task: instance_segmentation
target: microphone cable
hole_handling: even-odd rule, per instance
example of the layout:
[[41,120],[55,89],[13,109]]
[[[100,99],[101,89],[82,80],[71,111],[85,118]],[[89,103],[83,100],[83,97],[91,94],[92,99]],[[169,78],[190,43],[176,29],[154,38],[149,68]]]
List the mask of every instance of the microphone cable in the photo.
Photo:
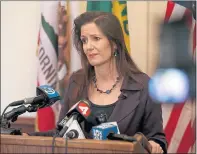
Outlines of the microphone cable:
[[58,137],[59,132],[56,128],[54,135],[53,134],[52,145],[52,154],[54,154],[55,150],[55,145],[56,141],[55,143],[56,139],[55,141],[56,137]]
[[[52,143],[52,154],[56,153],[55,152],[55,148],[56,144],[55,145],[56,141],[55,139],[58,137],[59,137],[59,133],[60,131],[56,129],[56,130],[53,136]],[[65,141],[65,153],[67,153],[67,148],[68,142],[67,144],[68,140],[66,136]]]
[[[53,137],[52,144],[52,153],[54,154],[55,150],[55,138],[57,137],[61,137],[60,134],[62,131],[63,130],[65,130],[65,132],[64,132],[65,134],[69,126],[66,126],[60,129],[59,127],[58,129],[58,125],[55,131],[55,133]],[[68,145],[67,141],[68,143],[67,139],[68,141],[66,134],[65,137],[65,150],[67,154],[67,143]],[[77,113],[73,113],[72,115],[71,113],[71,117],[73,114],[73,119],[77,119],[78,113],[76,114]],[[68,118],[67,123],[69,120]]]
[[[52,147],[52,154],[56,153],[55,152],[55,148],[56,144],[55,145],[56,141],[55,139],[58,137],[59,133],[59,132],[57,129],[54,135],[53,134]],[[68,148],[68,137],[66,137],[65,140],[65,153],[67,154]]]
[[65,153],[67,154],[68,148],[68,137],[66,135],[65,140]]

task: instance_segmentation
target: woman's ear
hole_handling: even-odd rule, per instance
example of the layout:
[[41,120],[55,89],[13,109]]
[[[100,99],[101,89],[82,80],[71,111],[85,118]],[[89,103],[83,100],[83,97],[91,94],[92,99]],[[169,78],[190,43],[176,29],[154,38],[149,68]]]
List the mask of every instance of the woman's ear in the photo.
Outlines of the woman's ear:
[[116,51],[117,50],[117,46],[116,43],[113,42],[113,50]]

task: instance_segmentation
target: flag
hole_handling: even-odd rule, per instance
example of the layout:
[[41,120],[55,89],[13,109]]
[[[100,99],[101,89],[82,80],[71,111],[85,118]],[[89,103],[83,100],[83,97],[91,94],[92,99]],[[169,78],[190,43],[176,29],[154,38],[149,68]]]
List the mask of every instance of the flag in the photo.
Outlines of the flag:
[[73,27],[74,19],[81,14],[80,11],[80,2],[75,1],[71,1],[67,0],[69,1],[60,1],[59,16],[59,21],[58,26],[59,32],[58,41],[59,53],[58,70],[59,88],[62,98],[61,102],[64,103],[64,97],[65,99],[64,93],[65,87],[66,87],[69,80],[71,74],[75,71],[79,70],[81,67],[81,62],[80,57],[76,49],[74,48],[73,43],[73,38],[72,31]]
[[[37,82],[37,86],[44,85],[46,84],[52,87],[56,90],[59,91],[59,80],[63,80],[63,79],[65,75],[66,71],[70,71],[68,67],[64,66],[65,64],[69,65],[65,62],[64,64],[63,61],[65,60],[64,57],[69,57],[69,53],[68,56],[61,56],[64,54],[58,52],[58,43],[59,41],[60,45],[64,45],[66,43],[62,43],[60,39],[58,39],[58,22],[58,18],[59,12],[63,12],[58,9],[62,8],[60,2],[56,1],[44,1],[46,2],[41,2],[41,21],[38,39],[37,57],[38,63]],[[47,131],[55,128],[56,123],[58,119],[60,107],[60,102],[59,104],[58,102],[53,105],[52,106],[40,109],[37,111],[36,120],[36,130],[39,131]],[[64,13],[66,13],[65,10]],[[64,51],[63,49],[62,52]]]
[[61,100],[62,104],[64,102],[63,100],[64,96],[65,88],[67,85],[71,72],[71,51],[70,53],[71,47],[70,37],[71,33],[69,18],[69,6],[67,1],[59,1],[58,12],[58,55],[59,53],[58,60],[58,86],[59,92],[62,98]]
[[[190,100],[187,101],[180,104],[174,104],[168,105],[170,104],[164,104],[162,105],[163,115],[163,123],[167,141],[168,143],[168,153],[187,153],[194,152],[195,138],[195,120],[194,116],[195,108],[195,102],[191,102]],[[167,4],[165,16],[165,17],[164,21],[169,22],[173,21],[177,19],[182,19],[185,15],[189,15],[187,23],[191,31],[192,45],[193,56],[196,52],[196,20],[192,17],[191,6],[192,6],[191,1],[168,1]]]
[[130,44],[129,35],[128,24],[127,7],[127,2],[125,1],[119,1],[115,0],[113,1],[88,1],[87,4],[87,11],[97,11],[110,12],[114,14],[119,20],[122,28],[123,30],[124,38],[125,42],[128,52],[130,52]]
[[59,53],[58,70],[59,88],[61,96],[62,97],[61,102],[64,103],[64,98],[67,96],[64,96],[65,88],[67,85],[71,74],[75,71],[79,70],[81,67],[81,62],[80,57],[76,49],[74,48],[73,43],[73,38],[72,31],[73,27],[74,19],[81,14],[80,11],[80,3],[76,1],[71,1],[67,0],[69,1],[61,1],[61,6],[59,12],[60,16],[59,17],[59,35],[58,39]]
[[[81,67],[81,62],[80,57],[77,51],[73,45],[72,39],[73,41],[73,37],[72,32],[70,36],[70,41],[72,45],[70,50],[71,54],[71,72],[79,70]],[[74,19],[81,14],[80,9],[80,2],[78,1],[68,1],[69,5],[68,3],[69,9],[69,16],[70,24],[71,26],[70,27],[71,32],[73,28]]]

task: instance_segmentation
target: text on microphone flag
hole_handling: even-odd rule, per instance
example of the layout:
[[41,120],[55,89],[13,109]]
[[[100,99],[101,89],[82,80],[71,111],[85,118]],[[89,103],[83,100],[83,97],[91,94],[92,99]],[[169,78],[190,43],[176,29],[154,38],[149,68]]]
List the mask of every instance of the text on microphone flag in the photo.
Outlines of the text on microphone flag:
[[94,138],[94,139],[98,140],[102,140],[102,135],[101,131],[97,130],[93,130]]
[[110,133],[115,134],[120,134],[118,127],[117,122],[109,122],[107,123],[103,123],[97,126],[93,126],[91,132],[92,130],[93,138],[93,139],[100,140],[107,140],[108,138],[108,136]]

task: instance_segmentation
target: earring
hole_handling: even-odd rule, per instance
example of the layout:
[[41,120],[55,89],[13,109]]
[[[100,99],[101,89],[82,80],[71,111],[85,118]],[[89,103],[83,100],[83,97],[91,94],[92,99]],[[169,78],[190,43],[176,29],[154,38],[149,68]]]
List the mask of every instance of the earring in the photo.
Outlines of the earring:
[[117,48],[114,52],[114,53],[115,58],[118,54],[118,52]]

